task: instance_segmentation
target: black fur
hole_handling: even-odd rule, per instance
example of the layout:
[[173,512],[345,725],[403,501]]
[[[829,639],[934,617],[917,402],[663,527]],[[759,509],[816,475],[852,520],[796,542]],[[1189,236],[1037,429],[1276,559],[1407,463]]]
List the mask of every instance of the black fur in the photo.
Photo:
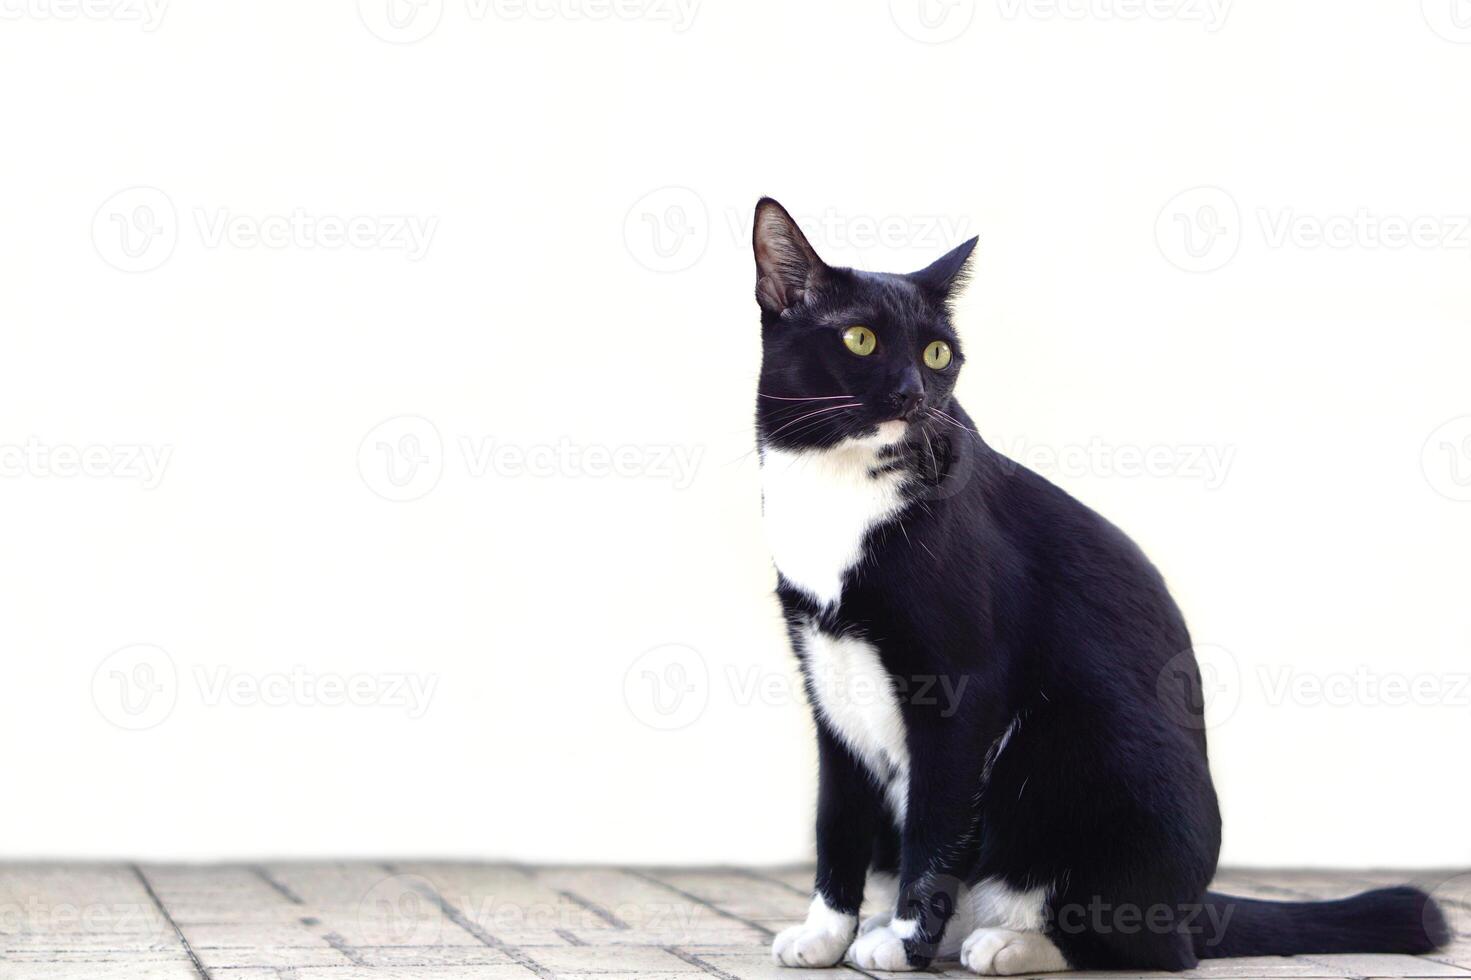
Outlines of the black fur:
[[[1423,893],[1410,888],[1382,890],[1339,902],[1271,904],[1208,893],[1220,845],[1220,816],[1207,762],[1199,676],[1185,622],[1157,570],[1125,534],[1056,486],[988,447],[952,394],[963,359],[948,303],[965,272],[974,239],[914,275],[875,274],[825,266],[780,204],[765,198],[757,206],[755,241],[763,350],[756,423],[762,450],[827,448],[894,418],[920,388],[924,400],[885,466],[909,473],[907,508],[867,536],[864,560],[847,573],[837,608],[823,608],[782,577],[777,590],[797,647],[809,621],[828,633],[861,635],[874,643],[899,695],[911,763],[906,823],[898,828],[879,783],[815,711],[821,760],[816,889],[832,909],[857,912],[870,866],[900,872],[899,916],[921,921],[905,950],[913,967],[930,962],[961,885],[996,877],[1019,889],[1049,886],[1046,932],[1074,968],[1184,970],[1202,957],[1348,951],[1425,952],[1445,940],[1439,912]],[[866,324],[879,335],[878,351],[860,358],[843,347],[841,332],[849,324]],[[955,358],[945,371],[926,369],[919,354],[935,338],[949,342]],[[795,400],[839,394],[861,398],[863,406],[807,416],[818,403]],[[1012,726],[1003,752],[997,741]]]

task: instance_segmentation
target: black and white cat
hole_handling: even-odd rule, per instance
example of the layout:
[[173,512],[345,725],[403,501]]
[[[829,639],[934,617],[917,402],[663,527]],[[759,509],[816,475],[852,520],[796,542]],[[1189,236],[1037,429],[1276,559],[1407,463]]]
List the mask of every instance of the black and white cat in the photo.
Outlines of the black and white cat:
[[[806,922],[777,935],[772,954],[784,966],[829,966],[845,959],[863,969],[908,970],[957,956],[974,973],[1004,975],[1068,969],[1188,969],[1204,957],[1321,952],[1426,952],[1446,939],[1444,920],[1424,892],[1408,887],[1381,889],[1337,902],[1280,904],[1208,893],[1220,845],[1220,819],[1207,761],[1199,675],[1185,623],[1156,569],[1124,534],[1061,490],[988,447],[952,394],[965,355],[950,318],[950,299],[965,276],[975,238],[915,274],[877,274],[827,266],[780,204],[765,198],[757,204],[753,233],[764,350],[756,409],[766,527],[779,576],[777,591],[814,711],[820,759],[815,895]],[[888,911],[857,923],[866,885],[889,886]]]

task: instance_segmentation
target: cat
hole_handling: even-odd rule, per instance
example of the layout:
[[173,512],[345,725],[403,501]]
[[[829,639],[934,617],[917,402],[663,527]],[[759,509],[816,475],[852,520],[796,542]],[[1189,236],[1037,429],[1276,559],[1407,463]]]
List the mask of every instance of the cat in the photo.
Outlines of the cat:
[[[778,574],[777,592],[813,711],[820,760],[814,896],[805,922],[776,935],[771,953],[782,966],[826,967],[844,960],[864,970],[914,970],[954,956],[976,974],[1005,975],[1073,969],[1186,970],[1203,958],[1325,952],[1427,952],[1447,940],[1444,918],[1425,892],[1407,886],[1375,890],[1336,902],[1266,902],[1210,893],[1220,845],[1220,815],[1208,766],[1199,672],[1185,623],[1157,570],[1127,536],[1062,490],[989,447],[953,394],[966,354],[952,322],[952,301],[967,278],[975,237],[916,273],[882,274],[828,266],[781,204],[764,197],[756,207],[753,236],[763,345],[756,414],[765,528]],[[867,885],[884,894],[887,911],[857,922]]]

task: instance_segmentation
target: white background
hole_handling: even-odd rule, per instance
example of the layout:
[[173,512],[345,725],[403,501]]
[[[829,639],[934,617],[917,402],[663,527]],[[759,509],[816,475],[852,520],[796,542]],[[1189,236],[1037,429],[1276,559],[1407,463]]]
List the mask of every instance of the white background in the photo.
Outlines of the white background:
[[1467,99],[1471,92],[1471,11],[1446,2],[1298,2],[926,0],[809,3],[621,0],[617,9],[429,0],[388,11],[386,0],[246,3],[2,0],[0,28],[0,604],[7,855],[182,857],[415,854],[572,861],[779,862],[809,855],[813,762],[806,708],[795,698],[761,533],[751,419],[759,351],[748,237],[751,207],[762,192],[786,202],[830,262],[905,272],[979,233],[977,275],[958,316],[969,356],[960,394],[984,434],[1128,529],[1166,572],[1213,678],[1211,755],[1226,819],[1225,860],[1236,864],[1465,865],[1471,633],[1471,322]]

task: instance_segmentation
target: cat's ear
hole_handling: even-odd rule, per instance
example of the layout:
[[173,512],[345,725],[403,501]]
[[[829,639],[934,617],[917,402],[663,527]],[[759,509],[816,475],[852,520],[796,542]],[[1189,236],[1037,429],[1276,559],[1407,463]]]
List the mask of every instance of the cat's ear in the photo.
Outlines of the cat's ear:
[[784,311],[801,303],[825,278],[828,268],[819,257],[788,212],[775,199],[763,198],[756,205],[753,234],[753,245],[757,270],[756,298],[763,309],[778,315]]
[[978,236],[970,239],[918,272],[912,273],[909,278],[925,289],[942,298],[948,298],[968,280],[970,270],[969,261],[978,241]]

